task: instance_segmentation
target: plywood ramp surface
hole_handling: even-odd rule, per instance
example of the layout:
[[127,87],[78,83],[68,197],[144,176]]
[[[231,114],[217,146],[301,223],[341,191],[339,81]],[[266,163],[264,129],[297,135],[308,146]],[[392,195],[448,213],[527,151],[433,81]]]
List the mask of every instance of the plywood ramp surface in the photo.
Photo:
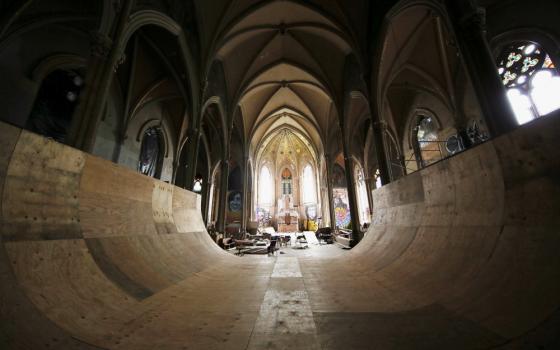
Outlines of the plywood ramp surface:
[[1,124],[0,157],[0,288],[0,349],[452,349],[560,349],[560,142],[560,120],[548,117],[420,171],[374,191],[374,221],[362,242],[349,253],[333,258],[238,258],[222,251],[208,236],[200,213],[201,201],[197,195],[13,127]]

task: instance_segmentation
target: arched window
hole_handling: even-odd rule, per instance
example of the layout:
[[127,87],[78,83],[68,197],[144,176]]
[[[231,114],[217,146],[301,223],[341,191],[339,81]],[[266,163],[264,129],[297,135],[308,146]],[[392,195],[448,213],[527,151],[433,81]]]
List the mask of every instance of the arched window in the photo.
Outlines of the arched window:
[[369,204],[366,187],[364,174],[362,168],[358,165],[356,165],[355,170],[355,181],[357,197],[357,201],[359,214],[359,220],[361,224],[365,223],[370,221],[369,214]]
[[378,168],[375,173],[375,181],[376,189],[382,187],[382,182],[381,178],[380,171]]
[[193,187],[193,191],[197,193],[199,193],[202,191],[202,187],[203,181],[202,175],[198,174],[195,177]]
[[215,187],[214,183],[212,183],[209,191],[208,206],[207,220],[207,224],[208,224],[213,221],[212,218],[213,209],[214,201],[214,193]]
[[412,145],[418,168],[419,169],[424,167],[442,158],[442,156],[437,139],[437,131],[438,127],[433,116],[420,115],[416,117],[416,122],[412,130]]
[[507,91],[507,95],[519,124],[523,124],[543,115],[550,113],[560,108],[560,78],[557,70],[550,57],[539,44],[528,42],[519,42],[505,48],[498,58],[498,72]]
[[159,127],[150,127],[145,131],[142,139],[140,155],[138,165],[138,171],[143,174],[153,177],[159,178],[161,174],[161,170],[163,161],[163,138],[161,130]]
[[213,172],[212,178],[210,186],[209,196],[208,213],[208,223],[215,223],[216,219],[215,217],[217,210],[217,206],[219,201],[215,200],[218,196],[219,185],[220,173],[220,167],[216,166],[215,170]]
[[292,193],[292,175],[289,169],[285,168],[282,173],[282,194],[285,195],[291,195]]
[[302,186],[303,194],[303,204],[309,204],[316,203],[317,200],[316,195],[316,186],[313,169],[309,164],[304,167],[303,176],[303,188]]
[[29,130],[62,143],[66,141],[67,134],[71,124],[73,114],[81,91],[83,87],[84,80],[78,72],[71,70],[55,70],[46,77],[42,83],[26,126]]
[[259,190],[258,201],[259,207],[268,207],[272,206],[274,197],[274,182],[269,168],[265,164],[261,169],[258,181],[259,186]]
[[405,175],[406,175],[406,168],[404,162],[404,157],[402,157],[395,140],[391,134],[387,131],[385,132],[386,140],[387,154],[390,165],[390,176],[392,180],[395,180]]

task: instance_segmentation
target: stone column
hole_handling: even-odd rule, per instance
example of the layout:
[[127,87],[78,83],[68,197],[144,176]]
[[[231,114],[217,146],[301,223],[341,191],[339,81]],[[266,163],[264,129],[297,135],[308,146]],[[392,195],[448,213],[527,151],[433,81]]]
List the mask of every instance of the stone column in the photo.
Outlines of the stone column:
[[483,8],[477,7],[475,0],[445,0],[446,6],[451,20],[453,24],[458,46],[475,91],[483,115],[490,133],[493,138],[517,128],[517,123],[511,106],[506,96],[506,90],[497,72],[497,67],[486,38],[485,19],[485,12]]
[[376,114],[376,117],[372,117],[372,122],[373,138],[378,166],[380,173],[380,177],[383,186],[391,182],[390,170],[390,166],[389,162],[385,148],[385,135],[386,125],[384,121],[380,121],[376,113],[372,113],[372,116]]
[[[357,199],[355,182],[352,163],[349,152],[346,137],[342,141],[343,147],[343,151],[345,166],[345,173],[347,182],[348,196],[350,206],[350,210],[352,227],[352,246],[356,245],[360,241],[361,237],[359,217],[359,211],[357,203]],[[344,130],[341,126],[342,131],[345,136]]]
[[217,223],[216,227],[219,232],[223,233],[225,232],[226,220],[227,198],[228,187],[229,169],[229,162],[226,157],[226,159],[222,160],[221,169],[221,176],[219,196],[218,216]]
[[192,190],[196,174],[198,154],[199,149],[201,140],[200,139],[200,130],[193,128],[189,128],[188,132],[188,136],[191,141],[186,144],[191,146],[187,151],[186,164],[182,164],[185,168],[185,188],[188,190]]
[[373,205],[372,186],[372,180],[375,178],[372,176],[368,176],[368,177],[365,181],[368,203],[369,210],[370,220],[373,221]]
[[334,229],[336,225],[335,214],[334,210],[333,195],[332,172],[330,157],[329,155],[325,154],[326,170],[328,196],[327,197],[329,213],[330,221],[331,221],[330,226]]
[[412,146],[417,167],[418,170],[424,168],[425,164],[422,156],[421,149],[416,132],[415,132],[412,137]]
[[75,111],[72,126],[69,133],[69,145],[87,152],[92,152],[95,141],[97,128],[105,110],[106,102],[114,75],[119,65],[124,59],[124,47],[121,46],[127,24],[132,10],[133,0],[126,0],[118,10],[114,22],[111,37],[97,33],[92,36],[92,51],[87,72],[84,91],[80,98],[80,102]]
[[248,208],[249,201],[248,194],[249,193],[248,188],[248,181],[249,161],[248,156],[244,156],[244,163],[243,179],[242,200],[242,207],[241,230],[242,232],[246,232],[247,226]]
[[204,193],[204,197],[202,198],[206,199],[202,202],[202,211],[203,211],[202,215],[205,225],[207,226],[210,219],[212,219],[208,217],[209,207],[210,192],[212,187],[211,184],[211,176],[209,176],[209,177],[203,186],[202,194],[203,193]]

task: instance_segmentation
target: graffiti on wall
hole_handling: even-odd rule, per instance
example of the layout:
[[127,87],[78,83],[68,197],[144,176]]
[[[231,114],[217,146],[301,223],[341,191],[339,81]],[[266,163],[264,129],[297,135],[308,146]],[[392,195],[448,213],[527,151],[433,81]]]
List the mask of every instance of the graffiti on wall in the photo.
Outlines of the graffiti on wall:
[[337,227],[346,228],[350,223],[351,218],[350,215],[350,210],[347,189],[345,188],[334,188],[333,191],[333,198],[335,215],[336,225]]

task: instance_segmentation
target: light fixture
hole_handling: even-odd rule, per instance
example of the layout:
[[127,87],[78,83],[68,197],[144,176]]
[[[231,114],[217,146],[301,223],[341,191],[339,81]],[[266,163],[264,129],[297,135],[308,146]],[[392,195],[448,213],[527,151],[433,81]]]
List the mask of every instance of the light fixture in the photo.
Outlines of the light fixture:
[[203,179],[201,175],[199,174],[198,173],[195,177],[194,181],[193,190],[194,192],[199,193],[202,191],[202,183]]

